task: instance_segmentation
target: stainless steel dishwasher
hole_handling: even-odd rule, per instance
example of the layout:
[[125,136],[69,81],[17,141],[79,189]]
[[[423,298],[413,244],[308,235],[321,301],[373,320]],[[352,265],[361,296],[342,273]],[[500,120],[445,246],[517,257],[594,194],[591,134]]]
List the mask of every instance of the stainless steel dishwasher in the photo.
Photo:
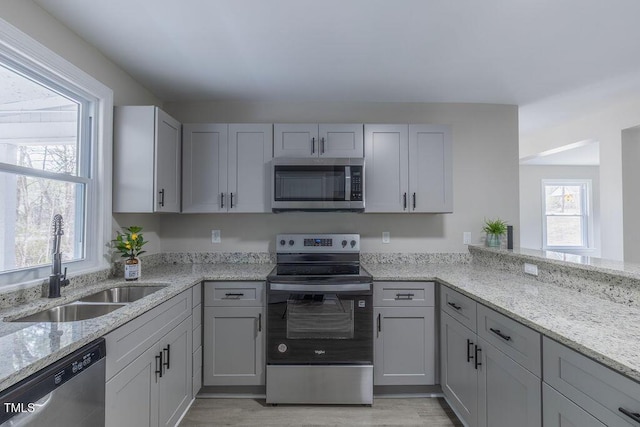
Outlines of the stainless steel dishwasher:
[[105,422],[105,356],[106,352],[104,339],[100,338],[23,380],[0,393],[0,427],[27,426],[67,427],[85,426],[89,427],[103,426]]

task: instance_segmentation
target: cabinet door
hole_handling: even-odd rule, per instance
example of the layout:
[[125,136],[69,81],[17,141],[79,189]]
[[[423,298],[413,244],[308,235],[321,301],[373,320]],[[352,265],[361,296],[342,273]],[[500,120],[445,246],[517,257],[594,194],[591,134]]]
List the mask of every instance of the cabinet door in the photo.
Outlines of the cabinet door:
[[450,127],[434,125],[409,125],[409,187],[411,212],[423,212],[440,213],[453,211],[452,190],[452,143]]
[[363,157],[364,153],[363,128],[363,124],[319,124],[319,153],[320,157],[346,158],[351,157]]
[[318,157],[319,153],[318,128],[318,124],[274,124],[274,157]]
[[156,107],[156,125],[155,170],[155,206],[157,212],[180,212],[181,166],[180,158],[181,150],[181,124],[176,120],[160,109]]
[[365,212],[406,212],[408,208],[408,125],[365,125],[365,179],[366,203]]
[[543,414],[543,425],[546,427],[605,427],[605,424],[602,423],[571,401],[556,391],[547,384],[543,383],[542,388]]
[[269,197],[271,193],[269,163],[272,157],[273,145],[273,128],[271,124],[229,124],[228,179],[229,211],[238,212],[271,212]]
[[473,427],[477,426],[477,408],[478,374],[474,362],[474,346],[478,342],[475,334],[441,310],[440,340],[441,364],[441,374],[440,379],[443,391],[449,402],[457,411],[458,415],[462,417],[468,426]]
[[541,415],[541,380],[526,369],[484,340],[479,339],[480,355],[482,364],[479,368],[478,387],[478,427],[510,427],[514,426],[531,427],[538,427],[542,426]]
[[228,155],[227,124],[184,124],[183,129],[183,151],[182,155],[183,169],[183,187],[182,202],[183,212],[193,213],[226,212],[229,205],[227,194],[227,161]]
[[159,426],[174,426],[190,404],[192,397],[192,321],[190,316],[160,340],[159,348],[163,353],[163,375],[158,384]]
[[430,385],[435,384],[435,350],[434,307],[379,307],[374,309],[375,328],[374,357],[374,385]]
[[110,427],[135,426],[158,426],[158,381],[164,379],[157,376],[156,371],[159,366],[155,357],[159,352],[157,346],[153,346],[142,354],[109,380],[106,384],[105,395],[105,426]]
[[262,307],[204,307],[204,326],[203,385],[264,385],[264,323]]

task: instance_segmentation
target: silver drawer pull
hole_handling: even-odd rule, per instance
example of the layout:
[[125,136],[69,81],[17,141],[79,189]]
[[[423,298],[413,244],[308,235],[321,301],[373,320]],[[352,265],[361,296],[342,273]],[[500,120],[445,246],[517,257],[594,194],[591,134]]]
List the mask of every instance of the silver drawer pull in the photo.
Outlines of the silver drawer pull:
[[637,422],[640,423],[640,413],[635,413],[625,409],[621,407],[619,407],[619,411],[628,417]]
[[502,333],[501,330],[497,329],[490,328],[490,331],[497,335],[503,339],[507,341],[511,341],[511,337]]
[[397,295],[396,293],[396,300],[412,300],[414,296],[414,294],[410,293],[402,294],[398,293]]
[[225,296],[226,299],[239,299],[244,296],[244,293],[226,293]]

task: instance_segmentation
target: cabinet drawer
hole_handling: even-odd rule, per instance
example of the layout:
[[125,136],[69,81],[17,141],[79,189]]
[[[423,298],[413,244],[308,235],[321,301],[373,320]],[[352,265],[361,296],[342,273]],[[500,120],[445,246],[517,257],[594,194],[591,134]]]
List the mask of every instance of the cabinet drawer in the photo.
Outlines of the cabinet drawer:
[[541,377],[541,338],[539,333],[481,304],[477,304],[477,332],[479,336],[493,345],[539,378]]
[[263,306],[264,302],[264,298],[265,286],[263,282],[205,282],[204,306]]
[[192,287],[192,301],[193,307],[194,307],[202,303],[202,283],[201,283]]
[[192,311],[191,291],[190,289],[181,293],[111,332],[105,336],[107,357],[106,362],[106,378],[108,379],[127,366],[162,337],[185,319],[191,315]]
[[640,384],[544,336],[543,341],[543,351],[544,381],[608,426],[634,426],[639,424],[622,413],[620,409],[633,413],[640,413]]
[[374,306],[435,306],[434,282],[374,282]]
[[543,382],[542,386],[543,404],[543,425],[546,427],[607,427],[581,408]]
[[440,286],[441,292],[440,300],[441,310],[447,313],[474,332],[476,331],[477,313],[477,303],[470,298],[445,286]]

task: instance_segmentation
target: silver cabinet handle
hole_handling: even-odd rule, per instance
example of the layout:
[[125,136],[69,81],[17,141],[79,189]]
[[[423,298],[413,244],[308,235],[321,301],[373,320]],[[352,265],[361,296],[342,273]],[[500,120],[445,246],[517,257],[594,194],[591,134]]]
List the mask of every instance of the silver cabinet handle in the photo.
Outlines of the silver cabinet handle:
[[164,207],[165,201],[165,189],[161,189],[159,192],[160,197],[159,204],[160,207]]

